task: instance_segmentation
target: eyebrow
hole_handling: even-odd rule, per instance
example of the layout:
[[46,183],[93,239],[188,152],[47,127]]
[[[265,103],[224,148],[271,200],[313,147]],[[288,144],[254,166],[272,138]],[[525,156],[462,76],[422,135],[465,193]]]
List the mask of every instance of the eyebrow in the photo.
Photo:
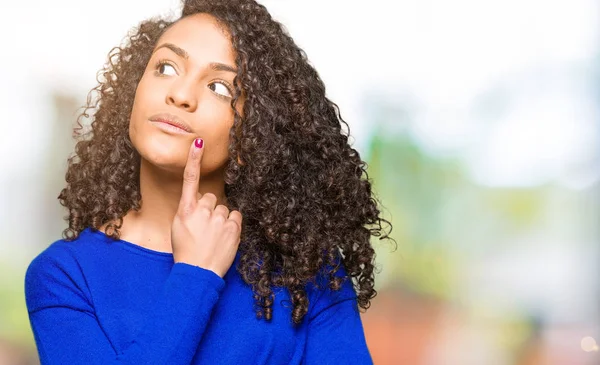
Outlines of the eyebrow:
[[[154,49],[153,53],[155,53],[158,49],[163,48],[167,48],[174,52],[175,54],[184,59],[187,60],[189,59],[189,54],[183,49],[171,43],[163,43]],[[226,64],[221,63],[217,62],[211,62],[209,65],[210,68],[215,71],[226,71],[231,72],[237,74],[238,70],[235,68]]]

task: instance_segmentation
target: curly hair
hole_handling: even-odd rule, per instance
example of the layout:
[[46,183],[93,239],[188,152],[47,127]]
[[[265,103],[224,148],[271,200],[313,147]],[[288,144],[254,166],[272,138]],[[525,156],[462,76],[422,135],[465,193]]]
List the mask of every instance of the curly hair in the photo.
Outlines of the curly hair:
[[[366,310],[377,293],[374,287],[375,254],[370,236],[391,239],[391,223],[381,217],[366,169],[367,165],[348,143],[349,126],[341,117],[338,106],[326,97],[324,84],[316,71],[309,63],[305,52],[297,46],[280,23],[272,19],[266,8],[252,0],[192,0],[184,2],[181,18],[198,13],[207,13],[213,16],[228,34],[236,54],[237,75],[234,80],[236,95],[231,102],[234,113],[234,122],[229,134],[229,158],[225,175],[225,192],[230,209],[240,210],[244,218],[239,248],[240,260],[237,269],[244,281],[253,288],[256,317],[271,320],[274,298],[273,287],[286,287],[291,297],[293,323],[300,324],[308,310],[306,285],[319,277],[324,278],[331,290],[339,290],[344,280],[351,279],[360,308]],[[108,61],[98,75],[98,84],[88,95],[86,107],[77,119],[75,152],[69,159],[65,186],[58,197],[61,204],[68,208],[68,227],[62,232],[66,240],[76,239],[87,226],[97,229],[108,223],[106,231],[111,238],[118,239],[124,216],[131,210],[139,211],[142,203],[139,182],[140,157],[129,139],[128,128],[136,88],[158,39],[174,21],[155,18],[143,22],[129,33],[124,44],[109,51]],[[246,96],[242,116],[234,108],[241,92]],[[91,129],[83,133],[82,118],[91,118]],[[347,275],[337,275],[341,264]],[[381,223],[386,223],[390,229],[386,234]],[[346,125],[348,134],[342,132],[342,123]]]

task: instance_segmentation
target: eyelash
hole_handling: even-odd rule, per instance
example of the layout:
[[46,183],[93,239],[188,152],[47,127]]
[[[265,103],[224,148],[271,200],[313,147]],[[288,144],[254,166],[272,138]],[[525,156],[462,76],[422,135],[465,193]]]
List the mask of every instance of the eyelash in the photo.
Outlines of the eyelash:
[[155,75],[162,77],[163,75],[159,72],[158,71],[159,68],[164,65],[168,65],[174,68],[176,67],[171,63],[165,60],[161,59],[155,63]]
[[[160,67],[164,65],[168,65],[174,68],[176,67],[173,64],[168,61],[161,59],[162,60],[158,60],[155,64],[155,75],[159,77],[162,77],[166,76],[162,74],[158,71]],[[225,85],[229,92],[233,97],[234,93],[234,92],[232,87],[230,83],[226,81],[221,79],[218,79],[214,81],[220,82]],[[224,99],[228,99],[231,97],[215,93],[215,95]]]
[[232,97],[214,93],[218,96],[228,100],[234,96],[234,92],[232,87],[230,83],[224,80],[220,79],[217,79],[214,81],[222,83],[228,90],[231,96]]

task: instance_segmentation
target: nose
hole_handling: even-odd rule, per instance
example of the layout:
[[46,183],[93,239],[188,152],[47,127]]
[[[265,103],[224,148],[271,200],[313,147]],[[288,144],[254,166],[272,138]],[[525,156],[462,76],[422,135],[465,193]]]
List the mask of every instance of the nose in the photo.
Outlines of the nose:
[[181,78],[172,84],[166,97],[166,101],[168,105],[172,105],[182,109],[188,112],[193,112],[196,110],[198,102],[197,100],[196,85],[195,85],[184,78]]

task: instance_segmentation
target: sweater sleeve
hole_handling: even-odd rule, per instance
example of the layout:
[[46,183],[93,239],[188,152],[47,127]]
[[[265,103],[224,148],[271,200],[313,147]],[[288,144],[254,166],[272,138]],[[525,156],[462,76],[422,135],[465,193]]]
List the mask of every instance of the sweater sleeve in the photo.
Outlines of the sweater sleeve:
[[145,322],[137,337],[121,352],[117,352],[98,323],[92,301],[86,286],[84,277],[75,259],[63,250],[47,250],[32,261],[28,268],[25,279],[25,295],[31,326],[42,365],[67,364],[174,364],[190,365],[214,307],[225,284],[224,280],[211,271],[183,263],[174,264],[152,310],[147,314]]
[[[347,364],[358,365],[372,365],[373,363],[367,344],[357,302],[357,298],[349,278],[342,285],[340,290],[335,292],[329,289],[324,289],[318,297],[311,314],[308,319],[308,335],[303,365],[343,365]],[[345,275],[344,270],[340,269],[340,274]]]

